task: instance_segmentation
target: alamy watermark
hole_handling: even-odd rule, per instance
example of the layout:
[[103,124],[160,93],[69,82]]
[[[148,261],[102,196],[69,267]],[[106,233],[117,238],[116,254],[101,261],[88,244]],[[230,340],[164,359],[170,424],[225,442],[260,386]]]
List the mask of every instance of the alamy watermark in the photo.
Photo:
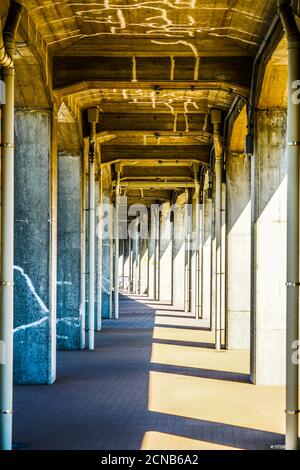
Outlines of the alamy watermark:
[[295,91],[292,94],[292,100],[293,104],[299,105],[300,103],[300,80],[295,80],[292,85],[292,87]]
[[[188,204],[184,205],[176,204],[166,206],[166,204],[152,204],[150,207],[142,204],[136,204],[128,206],[126,197],[121,197],[119,206],[118,217],[118,238],[121,240],[133,239],[150,240],[170,240],[171,238],[175,240],[181,240],[185,237],[189,237],[189,244],[190,250],[194,250],[199,242],[201,227],[198,226],[198,234],[196,229],[195,218],[196,211],[200,211],[204,206]],[[116,209],[114,205],[109,202],[104,202],[98,207],[97,220],[97,236],[103,240],[108,240],[115,239],[116,233],[113,227],[117,219]],[[182,224],[174,224],[175,219],[181,218]],[[178,226],[184,227],[184,229],[178,230]]]
[[299,358],[300,348],[300,342],[299,340],[295,340],[292,345],[292,350],[293,348],[294,352],[292,355],[292,363],[295,365],[299,365],[299,361],[300,357]]

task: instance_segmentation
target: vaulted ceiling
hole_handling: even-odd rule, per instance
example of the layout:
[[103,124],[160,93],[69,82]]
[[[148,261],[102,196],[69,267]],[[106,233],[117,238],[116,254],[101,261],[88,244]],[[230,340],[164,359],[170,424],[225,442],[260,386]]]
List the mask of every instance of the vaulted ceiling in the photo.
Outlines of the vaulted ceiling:
[[103,145],[102,160],[129,159],[155,161],[180,161],[197,159],[206,165],[209,161],[211,136],[209,116],[210,108],[220,108],[225,116],[237,96],[245,98],[249,96],[253,60],[276,13],[276,0],[154,0],[55,0],[24,0],[27,21],[35,26],[36,41],[44,52],[50,68],[49,76],[53,77],[54,94],[70,111],[74,118],[83,119],[83,129],[87,135],[86,108],[98,106],[101,112],[98,134],[110,136]]
[[174,55],[237,55],[253,55],[260,44],[266,27],[274,15],[277,2],[269,0],[228,0],[125,0],[81,1],[59,0],[55,1],[41,0],[28,0],[24,2],[43,39],[53,54],[62,54],[113,55]]

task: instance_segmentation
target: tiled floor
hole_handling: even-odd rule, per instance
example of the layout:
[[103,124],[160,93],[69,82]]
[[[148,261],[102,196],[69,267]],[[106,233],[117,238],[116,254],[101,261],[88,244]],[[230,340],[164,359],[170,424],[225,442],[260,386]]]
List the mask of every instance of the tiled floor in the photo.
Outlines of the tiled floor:
[[122,297],[120,321],[104,321],[104,331],[96,337],[96,352],[58,352],[58,381],[52,386],[17,386],[15,390],[14,442],[26,444],[29,449],[95,449],[102,450],[167,449],[268,449],[270,445],[284,443],[284,390],[279,387],[254,387],[249,383],[248,356],[247,352],[216,352],[213,348],[213,337],[207,326],[165,305],[159,305],[142,297]]

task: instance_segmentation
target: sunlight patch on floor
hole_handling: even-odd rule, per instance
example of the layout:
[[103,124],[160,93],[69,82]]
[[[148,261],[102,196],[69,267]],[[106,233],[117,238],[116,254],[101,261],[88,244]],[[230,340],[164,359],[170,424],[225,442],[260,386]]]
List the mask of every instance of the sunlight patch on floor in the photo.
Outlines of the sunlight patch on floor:
[[197,343],[201,343],[210,345],[212,344],[213,346],[215,337],[213,332],[209,331],[204,331],[192,329],[187,329],[167,328],[155,327],[153,334],[153,339],[158,340],[179,341],[184,342]]
[[159,311],[157,311],[156,314],[155,321],[155,325],[168,326],[192,328],[204,328],[208,327],[208,323],[207,321],[205,322],[202,320],[197,319],[193,318],[183,318],[172,316],[159,316]]
[[159,317],[166,317],[173,318],[171,317],[186,319],[195,319],[194,315],[191,313],[186,313],[182,311],[168,309],[168,310],[159,309],[161,310],[156,310],[155,315],[157,315]]
[[202,420],[234,426],[283,434],[285,421],[285,394],[284,387],[256,386],[249,384],[231,382],[200,378],[176,374],[153,372],[150,373],[149,388],[149,411]]
[[195,450],[239,450],[239,449],[198,440],[188,438],[176,435],[158,432],[146,432],[141,446],[141,450],[158,450],[156,451],[171,450],[188,451]]
[[219,371],[230,372],[242,374],[249,374],[250,355],[248,351],[219,351],[202,348],[198,348],[187,346],[153,343],[152,348],[151,363],[192,368]]

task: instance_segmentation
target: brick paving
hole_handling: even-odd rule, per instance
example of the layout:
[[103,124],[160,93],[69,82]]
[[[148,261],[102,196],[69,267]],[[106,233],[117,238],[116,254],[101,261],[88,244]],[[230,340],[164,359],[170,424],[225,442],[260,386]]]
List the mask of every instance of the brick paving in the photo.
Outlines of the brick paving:
[[[247,381],[248,377],[244,374],[205,370],[172,365],[156,364],[151,363],[155,309],[160,306],[143,298],[122,296],[120,314],[121,319],[117,322],[110,320],[104,321],[104,332],[96,334],[96,348],[94,352],[82,351],[58,352],[58,361],[57,382],[51,386],[16,386],[14,397],[14,442],[21,444],[32,450],[133,450],[141,448],[145,437],[154,433],[199,441],[199,450],[206,443],[244,449],[267,449],[269,445],[283,443],[283,435],[198,419],[148,410],[149,372],[181,375],[185,377],[206,377],[223,381]],[[171,341],[158,341],[162,344],[171,344]],[[164,310],[168,311],[167,307],[163,306]]]

